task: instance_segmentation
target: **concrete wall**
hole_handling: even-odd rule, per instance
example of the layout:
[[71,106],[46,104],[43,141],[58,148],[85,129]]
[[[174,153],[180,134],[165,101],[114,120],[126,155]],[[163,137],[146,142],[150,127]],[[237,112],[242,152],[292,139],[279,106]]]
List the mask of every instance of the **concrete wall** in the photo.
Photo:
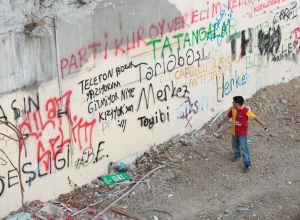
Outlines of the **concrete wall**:
[[[80,186],[100,175],[106,174],[108,164],[147,149],[152,145],[161,143],[180,133],[189,132],[200,127],[218,113],[225,110],[231,105],[232,97],[238,95],[249,97],[262,87],[287,81],[299,75],[300,27],[298,14],[299,10],[299,2],[288,0],[256,1],[240,0],[216,1],[173,0],[121,1],[104,1],[98,4],[93,2],[80,6],[78,11],[64,3],[59,7],[58,3],[43,1],[37,6],[33,0],[30,7],[1,3],[4,9],[0,17],[5,17],[5,13],[18,13],[2,23],[0,27],[3,32],[0,43],[1,74],[0,101],[0,119],[9,123],[0,124],[0,219],[22,205],[21,184],[24,188],[24,202],[36,199],[46,201],[72,189],[68,181],[68,177]],[[30,10],[38,22],[29,21]],[[23,135],[18,135],[12,130],[14,125]],[[18,136],[25,140],[25,144],[17,141]],[[36,28],[30,29],[29,23]]]

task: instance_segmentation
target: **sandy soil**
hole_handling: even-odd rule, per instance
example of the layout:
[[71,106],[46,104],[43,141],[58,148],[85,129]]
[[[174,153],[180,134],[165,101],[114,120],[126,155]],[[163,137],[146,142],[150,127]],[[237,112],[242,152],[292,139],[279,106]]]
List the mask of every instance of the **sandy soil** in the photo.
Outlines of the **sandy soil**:
[[[61,196],[54,201],[45,202],[31,201],[23,211],[29,213],[36,219],[35,214],[46,219],[92,219],[99,213],[123,195],[128,193],[114,205],[128,212],[139,216],[143,219],[184,219],[188,220],[197,219],[271,219],[300,219],[300,137],[299,133],[300,121],[300,79],[298,78],[289,82],[265,88],[259,91],[246,102],[267,125],[270,131],[264,132],[261,126],[253,120],[249,120],[249,147],[251,154],[253,168],[250,173],[244,174],[242,160],[234,163],[230,161],[234,157],[231,147],[231,123],[227,122],[220,130],[215,130],[216,126],[225,115],[226,111],[209,126],[210,122],[202,128],[185,135],[175,137],[168,141],[153,148],[136,160],[135,167],[131,167],[128,172],[135,182],[139,181],[143,176],[159,166],[165,165],[152,173],[136,186],[134,182],[130,184],[116,184],[109,187],[103,184],[100,178],[95,178],[93,182],[81,187],[74,186],[74,190]],[[96,219],[133,219],[109,210],[102,214]],[[53,212],[44,209],[49,205],[58,209]],[[60,205],[60,202],[67,205],[73,211],[68,211]],[[214,132],[221,134],[219,138],[215,137]],[[78,214],[73,214],[85,208],[87,208]],[[96,202],[95,206],[87,207]]]

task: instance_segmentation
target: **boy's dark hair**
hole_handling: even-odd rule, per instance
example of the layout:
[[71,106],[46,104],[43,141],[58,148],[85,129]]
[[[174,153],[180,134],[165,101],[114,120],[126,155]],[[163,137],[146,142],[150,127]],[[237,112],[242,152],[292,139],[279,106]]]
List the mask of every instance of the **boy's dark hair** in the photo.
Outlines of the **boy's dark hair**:
[[234,99],[233,100],[234,102],[239,104],[242,105],[244,104],[244,98],[241,96],[236,96],[232,98]]

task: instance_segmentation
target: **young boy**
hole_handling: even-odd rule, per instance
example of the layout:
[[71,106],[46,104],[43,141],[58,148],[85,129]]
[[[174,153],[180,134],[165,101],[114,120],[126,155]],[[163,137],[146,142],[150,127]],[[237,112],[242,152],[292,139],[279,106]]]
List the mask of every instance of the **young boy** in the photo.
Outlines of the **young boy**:
[[232,118],[232,147],[235,157],[231,162],[235,162],[239,160],[242,155],[243,157],[243,161],[245,166],[244,173],[250,172],[252,168],[251,165],[251,161],[250,154],[248,148],[247,138],[248,128],[248,117],[257,121],[266,131],[267,129],[265,125],[251,110],[244,106],[244,98],[241,96],[234,96],[233,99],[233,106],[226,116],[218,126],[219,129],[228,119]]

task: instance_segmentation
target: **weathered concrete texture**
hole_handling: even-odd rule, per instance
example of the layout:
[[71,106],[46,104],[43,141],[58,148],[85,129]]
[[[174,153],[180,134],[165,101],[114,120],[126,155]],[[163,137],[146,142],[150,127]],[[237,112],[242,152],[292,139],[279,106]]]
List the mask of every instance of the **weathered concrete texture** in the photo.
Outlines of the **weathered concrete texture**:
[[20,88],[29,89],[36,86],[42,82],[50,80],[57,76],[56,55],[55,40],[53,35],[49,38],[33,38],[20,32],[19,34],[12,34],[11,37],[2,37],[0,45],[0,60],[1,64],[0,71],[1,85],[0,90],[0,94],[6,93]]
[[[170,21],[175,17],[182,15],[175,6],[168,1],[154,0],[128,0],[125,5],[124,2],[119,0],[101,2],[95,9],[93,16],[83,22],[73,25],[65,18],[57,20],[58,34],[59,60],[68,59],[68,64],[63,62],[58,64],[67,67],[62,71],[64,75],[76,72],[83,69],[79,59],[78,53],[85,54],[86,59],[94,53],[101,53],[106,50],[112,50],[119,46],[125,45],[124,54],[131,49],[147,45],[142,39],[149,38],[149,35],[154,36],[161,36],[169,31],[167,24],[160,28],[158,22],[162,26],[162,21]],[[72,60],[71,54],[76,57],[78,68],[68,68]],[[119,55],[123,54],[121,49],[113,51],[113,56]],[[156,28],[151,28],[154,24]],[[79,49],[74,51],[74,47]],[[93,50],[91,47],[95,46]]]
[[[47,17],[52,18],[56,16],[61,17],[66,17],[69,22],[74,23],[81,21],[82,19],[86,19],[87,15],[91,15],[92,11],[97,4],[96,1],[83,1],[86,2],[75,0],[72,1],[66,0],[59,1],[55,0],[24,0],[12,1],[6,0],[0,2],[0,33],[5,33],[9,31],[21,31],[24,29],[24,25]],[[102,2],[101,0],[97,2]]]
[[[94,42],[100,42],[101,47],[96,47],[96,50],[87,49],[85,57],[89,57],[94,53],[102,53],[105,48],[104,46],[107,42],[107,49],[115,49],[117,42],[121,45],[137,43],[137,38],[144,39],[149,37],[149,29],[152,24],[156,24],[164,19],[171,19],[180,14],[176,7],[167,1],[153,0],[144,1],[130,0],[123,4],[123,0],[104,1],[97,1],[98,6],[95,10],[96,3],[87,1],[87,4],[83,4],[77,1],[69,3],[69,1],[46,1],[32,1],[21,1],[10,3],[8,1],[0,4],[0,32],[7,32],[12,30],[16,31],[7,36],[3,35],[0,46],[0,57],[1,64],[0,75],[3,85],[0,89],[0,94],[21,88],[30,88],[33,86],[52,79],[58,76],[58,70],[57,66],[61,65],[61,59],[70,59],[70,54],[74,54],[78,55],[78,51],[74,51],[74,47],[79,49],[83,46],[87,46]],[[78,63],[78,68],[66,69],[67,73],[77,72],[82,67]],[[58,37],[55,43],[55,25],[57,25],[58,31]],[[59,17],[58,23],[54,24],[54,15]],[[165,27],[158,35],[165,33],[169,30]],[[58,46],[59,60],[57,64],[56,49]],[[27,35],[20,33],[15,33],[23,30]],[[145,42],[140,41],[140,45],[145,44]],[[154,11],[158,13],[153,14]]]
[[[140,27],[143,28],[142,37],[144,39],[149,37],[148,31],[150,27],[154,24],[158,26],[158,22],[165,20],[170,20],[177,16],[181,15],[177,8],[168,1],[154,0],[146,0],[142,1],[136,0],[130,0],[126,1],[126,4],[119,3],[120,1],[116,0],[109,3],[106,2],[97,6],[95,10],[94,20],[95,36],[96,39],[102,39],[105,32],[109,32],[109,38],[114,39],[124,37],[123,41],[126,45],[127,35],[132,45],[132,33],[137,32]],[[108,49],[113,49],[115,46],[115,41],[108,41]],[[168,32],[168,28],[164,28],[162,33],[158,29],[158,35]],[[156,35],[155,31],[153,31],[152,35]],[[137,37],[136,35],[135,41],[137,41]],[[101,48],[98,52],[102,52]],[[99,21],[106,21],[100,23]]]
[[[9,0],[0,2],[0,33],[2,33],[0,47],[0,58],[1,64],[0,75],[1,81],[0,94],[6,93],[20,88],[31,89],[42,82],[50,80],[57,76],[57,63],[55,39],[53,25],[54,27],[53,19],[43,19],[47,16],[52,18],[58,14],[65,14],[75,6],[68,6],[68,1],[61,2],[55,1],[41,1],[33,0],[7,1]],[[52,36],[46,39],[37,39],[44,38]],[[26,34],[21,33],[23,30]]]
[[[10,1],[7,0],[1,3],[0,4],[0,32],[3,33],[14,30],[15,31],[20,31],[22,30],[27,19],[26,18],[23,13],[22,14],[19,7],[15,8],[10,2]],[[14,1],[11,3],[16,3],[16,1]]]
[[51,32],[49,28],[45,25],[41,26],[39,26],[35,28],[34,29],[31,33],[30,36],[35,37],[45,38],[50,36],[51,34]]
[[21,212],[13,216],[9,216],[6,218],[4,219],[9,220],[32,220],[31,215],[28,213]]

